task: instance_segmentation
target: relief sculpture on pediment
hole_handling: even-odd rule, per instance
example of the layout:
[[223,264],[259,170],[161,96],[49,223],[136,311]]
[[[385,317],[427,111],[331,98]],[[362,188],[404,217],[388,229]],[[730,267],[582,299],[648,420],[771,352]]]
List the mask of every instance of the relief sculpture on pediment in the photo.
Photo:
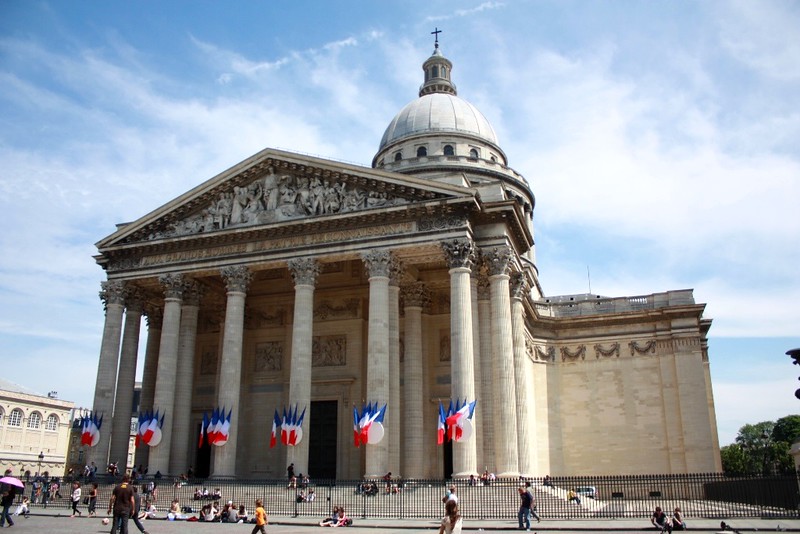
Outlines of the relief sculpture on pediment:
[[278,175],[271,166],[267,175],[253,181],[247,185],[235,186],[232,190],[222,192],[208,205],[198,213],[174,223],[164,231],[151,234],[150,239],[210,232],[228,228],[270,223],[304,217],[351,212],[378,207],[402,204],[409,202],[386,192],[370,190],[344,182],[334,183],[327,179],[306,176]]

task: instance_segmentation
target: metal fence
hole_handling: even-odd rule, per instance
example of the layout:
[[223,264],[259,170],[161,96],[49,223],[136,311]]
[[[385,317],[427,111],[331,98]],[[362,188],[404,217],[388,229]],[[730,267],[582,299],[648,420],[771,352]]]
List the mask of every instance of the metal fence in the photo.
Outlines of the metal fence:
[[[582,477],[553,477],[547,486],[541,478],[522,480],[497,480],[485,485],[478,481],[473,485],[466,480],[396,480],[389,484],[381,480],[312,480],[307,486],[289,487],[286,480],[221,479],[193,480],[173,483],[166,479],[136,480],[135,485],[145,494],[150,480],[156,484],[155,503],[160,515],[164,516],[174,498],[195,515],[208,502],[243,504],[251,513],[255,499],[262,499],[269,514],[279,516],[305,516],[321,519],[330,514],[332,506],[343,506],[351,518],[437,518],[443,513],[442,498],[449,486],[455,486],[462,515],[469,519],[506,519],[515,517],[519,504],[517,487],[529,483],[540,517],[551,519],[639,518],[650,516],[657,505],[669,512],[679,506],[685,516],[703,518],[798,518],[798,480],[796,476],[732,477],[713,474]],[[98,511],[105,511],[114,483],[112,479],[99,477]],[[63,498],[49,502],[47,506],[69,508],[69,490],[66,480],[62,485]],[[569,490],[576,490],[580,502],[567,499]],[[84,481],[84,496],[89,493],[90,481]],[[209,493],[209,498],[196,498],[204,489]],[[31,507],[33,512],[44,504],[35,502]]]

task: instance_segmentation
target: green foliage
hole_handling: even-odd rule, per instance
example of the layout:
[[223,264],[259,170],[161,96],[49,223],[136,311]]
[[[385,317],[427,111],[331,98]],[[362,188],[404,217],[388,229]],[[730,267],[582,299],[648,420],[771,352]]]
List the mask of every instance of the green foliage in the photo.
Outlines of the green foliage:
[[747,424],[740,428],[734,444],[722,447],[720,451],[723,470],[727,475],[760,475],[789,474],[794,473],[794,460],[789,453],[792,444],[795,440],[800,439],[800,415],[791,415],[781,418],[777,422],[767,421],[754,424]]

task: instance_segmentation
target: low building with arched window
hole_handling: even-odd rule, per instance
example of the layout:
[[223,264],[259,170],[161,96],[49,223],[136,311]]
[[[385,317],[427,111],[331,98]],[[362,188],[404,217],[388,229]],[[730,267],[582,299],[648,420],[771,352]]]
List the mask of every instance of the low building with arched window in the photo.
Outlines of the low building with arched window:
[[64,474],[71,417],[71,412],[75,403],[58,399],[55,392],[42,395],[0,378],[0,468],[13,470],[15,476],[24,478],[26,474],[34,475],[38,472],[48,472],[53,475],[60,475]]

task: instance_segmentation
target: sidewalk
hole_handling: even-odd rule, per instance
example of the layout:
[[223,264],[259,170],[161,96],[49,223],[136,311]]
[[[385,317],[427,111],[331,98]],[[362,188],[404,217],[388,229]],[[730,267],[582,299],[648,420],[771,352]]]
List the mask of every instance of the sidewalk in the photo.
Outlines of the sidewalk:
[[[541,532],[658,532],[649,526],[649,518],[633,519],[620,519],[574,520],[545,520],[540,523],[532,522],[532,531]],[[410,530],[438,530],[439,519],[386,519],[372,518],[362,519],[355,516],[352,528],[377,531]],[[725,521],[739,532],[800,532],[800,519],[779,519],[735,518]],[[492,520],[464,520],[463,531],[504,531],[509,532],[517,530],[516,518],[502,521]],[[271,515],[269,519],[270,525],[292,527],[304,530],[318,529],[318,519],[306,516],[295,517]],[[720,519],[687,518],[690,532],[720,532]],[[69,517],[70,510],[61,506],[51,507],[44,509],[37,507],[31,512],[31,519],[38,516],[53,517]],[[144,524],[161,525],[178,525],[185,522],[170,522],[150,519]],[[200,525],[203,523],[185,523],[193,525]]]

